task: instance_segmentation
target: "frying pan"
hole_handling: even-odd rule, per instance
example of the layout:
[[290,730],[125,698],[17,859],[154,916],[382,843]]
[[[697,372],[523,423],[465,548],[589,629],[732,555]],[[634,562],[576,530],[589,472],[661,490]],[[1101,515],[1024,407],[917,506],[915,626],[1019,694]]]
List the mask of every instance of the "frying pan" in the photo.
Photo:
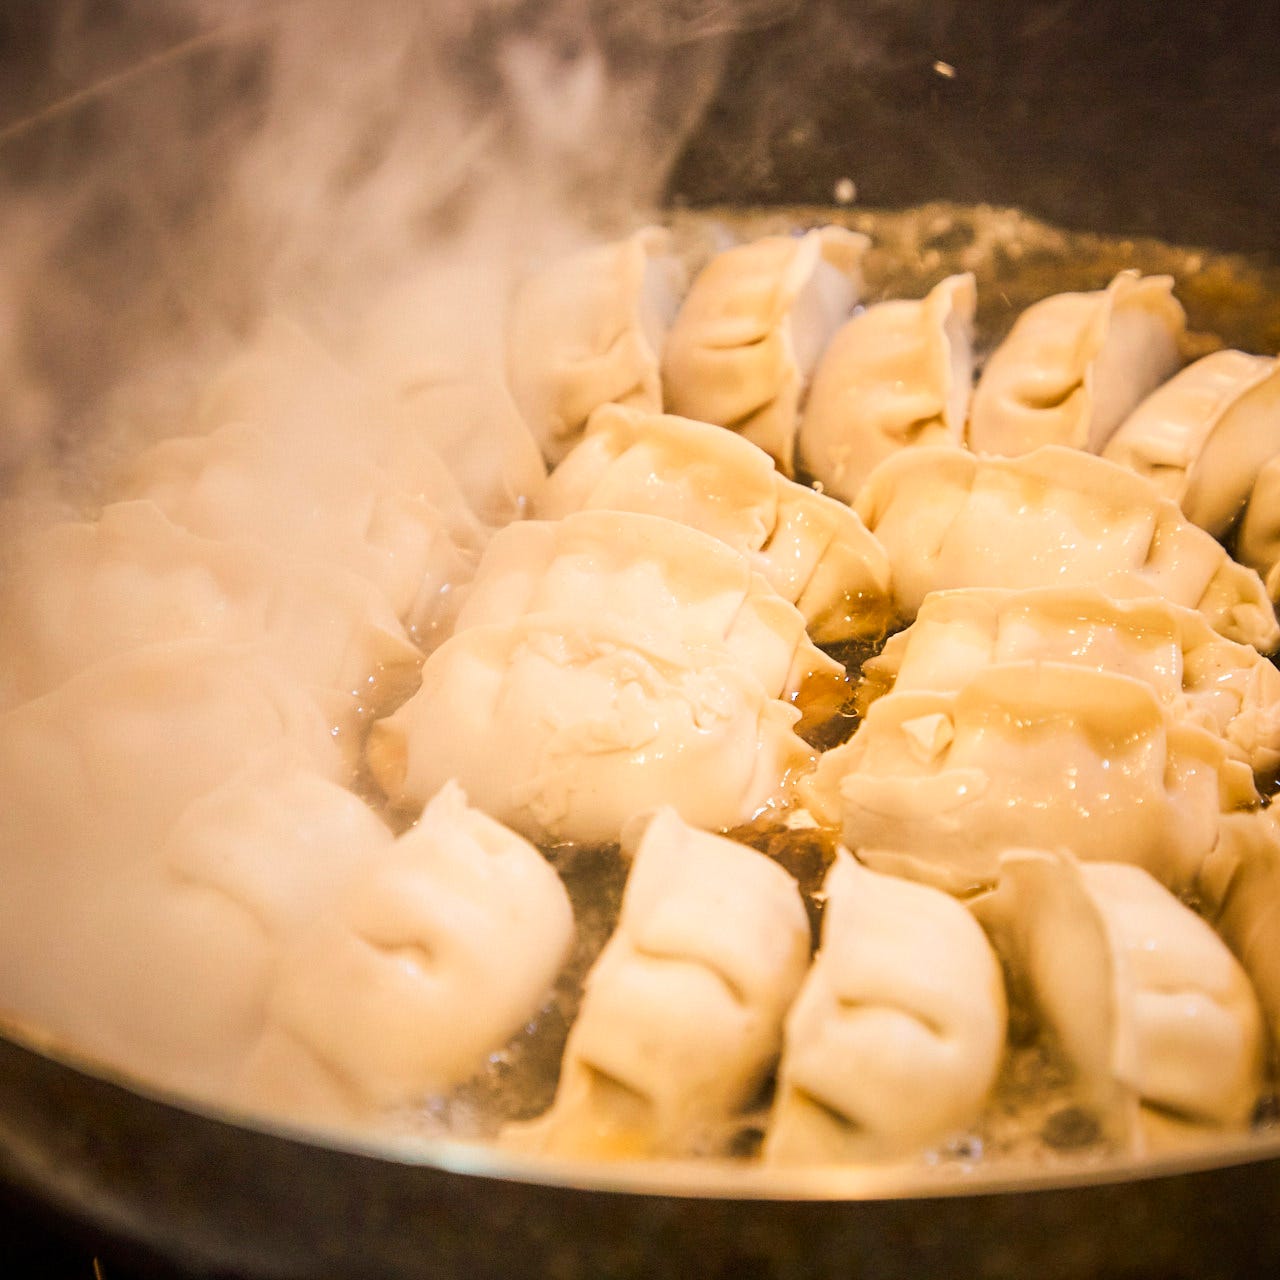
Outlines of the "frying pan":
[[[1280,1136],[1268,1131],[1153,1163],[1107,1160],[1048,1168],[1017,1178],[984,1166],[958,1173],[798,1172],[780,1177],[723,1165],[606,1168],[534,1161],[443,1141],[375,1147],[212,1112],[141,1088],[54,1048],[33,1029],[7,1024],[0,1039],[0,1198],[26,1209],[36,1205],[98,1247],[138,1265],[258,1277],[640,1277],[947,1277],[992,1280],[1196,1280],[1276,1274],[1280,1264]],[[667,193],[673,205],[827,203],[841,178],[855,183],[860,203],[891,206],[938,198],[1014,204],[1068,226],[1201,244],[1277,261],[1280,218],[1280,8],[1237,0],[1189,11],[1049,0],[1031,5],[1004,0],[893,3],[776,5],[784,17],[731,43],[721,87],[674,169]],[[10,13],[0,20],[0,70],[38,90],[28,39],[43,36]],[[16,171],[31,160],[26,136]]]

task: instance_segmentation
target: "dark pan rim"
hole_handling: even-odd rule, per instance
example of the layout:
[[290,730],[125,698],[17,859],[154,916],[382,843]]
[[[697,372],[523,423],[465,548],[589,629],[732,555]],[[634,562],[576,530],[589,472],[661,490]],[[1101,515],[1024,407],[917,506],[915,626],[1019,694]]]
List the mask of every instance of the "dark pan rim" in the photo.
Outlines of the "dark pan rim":
[[725,1200],[813,1202],[935,1200],[1101,1187],[1280,1162],[1280,1131],[1272,1129],[1247,1134],[1226,1133],[1191,1144],[1185,1150],[1151,1156],[1078,1156],[1014,1169],[1004,1160],[987,1165],[956,1160],[856,1168],[843,1166],[773,1167],[723,1159],[660,1160],[621,1162],[578,1160],[517,1152],[491,1143],[436,1137],[373,1135],[353,1130],[313,1128],[192,1098],[145,1082],[62,1044],[57,1038],[6,1014],[0,1014],[0,1036],[12,1045],[74,1075],[111,1086],[147,1105],[172,1109],[207,1122],[309,1148],[473,1178],[617,1195]]

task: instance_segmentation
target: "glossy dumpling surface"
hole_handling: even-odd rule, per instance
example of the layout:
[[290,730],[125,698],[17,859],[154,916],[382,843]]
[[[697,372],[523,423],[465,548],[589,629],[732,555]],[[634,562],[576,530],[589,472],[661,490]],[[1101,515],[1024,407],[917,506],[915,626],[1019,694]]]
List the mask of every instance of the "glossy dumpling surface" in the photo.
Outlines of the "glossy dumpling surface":
[[859,494],[856,510],[889,554],[895,596],[903,616],[913,617],[928,592],[956,587],[1091,586],[1119,597],[1155,595],[1200,611],[1219,633],[1269,653],[1280,640],[1275,612],[1256,573],[1234,562],[1211,536],[1188,522],[1174,503],[1159,497],[1150,484],[1117,464],[1071,449],[1047,446],[1018,459],[982,458],[959,449],[923,448],[901,452],[880,465]]
[[1006,662],[1041,661],[1072,664],[1134,677],[1150,685],[1170,714],[1220,733],[1260,775],[1280,766],[1280,672],[1253,648],[1218,636],[1200,614],[1157,598],[1114,600],[1091,588],[1046,587],[1017,591],[978,587],[939,592],[927,596],[913,625],[892,637],[879,655],[864,664],[858,696],[862,709],[887,691],[958,691],[987,666]]
[[437,649],[424,665],[421,689],[392,716],[373,725],[366,754],[374,776],[395,804],[413,808],[455,776],[476,805],[535,840],[612,841],[632,815],[668,804],[694,825],[715,829],[736,825],[786,797],[793,771],[807,766],[813,755],[792,730],[799,711],[767,695],[761,683],[719,646],[695,650],[670,640],[648,644],[629,626],[576,613],[531,615],[507,625],[468,628]]
[[1151,687],[1133,678],[1064,664],[1027,662],[985,667],[957,693],[894,693],[873,703],[853,739],[823,756],[815,774],[802,787],[816,817],[841,824],[844,841],[872,866],[920,878],[958,892],[995,880],[999,853],[1013,845],[1061,844],[1083,859],[1133,862],[1181,891],[1190,887],[1215,840],[1222,804],[1247,807],[1258,800],[1247,766],[1232,758],[1218,736],[1187,724],[1170,722]]
[[1137,404],[1177,369],[1179,340],[1185,329],[1185,313],[1173,296],[1171,276],[1140,277],[1135,271],[1124,271],[1102,292],[1059,294],[1031,305],[1017,320],[1009,335],[989,358],[973,396],[967,439],[976,452],[1015,456],[1049,443],[1100,452],[1115,430]]
[[582,1005],[567,1042],[556,1099],[546,1116],[510,1136],[515,1143],[555,1154],[602,1157],[720,1154],[726,1150],[775,1060],[781,1043],[783,1017],[808,965],[810,938],[807,916],[795,881],[774,862],[744,845],[690,828],[665,808],[628,833],[626,846],[634,852],[617,929],[587,976]]
[[667,338],[662,365],[665,408],[676,414],[734,429],[770,454],[785,473],[791,473],[798,416],[811,373],[831,336],[848,315],[861,291],[861,261],[869,242],[863,235],[830,225],[795,237],[771,236],[721,252],[698,274]]
[[757,574],[746,557],[709,535],[670,520],[627,512],[587,511],[556,521],[520,521],[499,532],[489,545],[456,623],[457,633],[474,626],[506,624],[528,614],[581,612],[595,619],[610,619],[657,643],[672,641],[689,648],[719,647],[759,680],[770,697],[794,697],[804,706],[804,687],[814,677],[843,675],[841,668],[807,640],[803,617]]
[[708,424],[673,416],[606,407],[594,416],[585,438],[554,471],[536,506],[539,515],[553,520],[581,510],[621,510],[661,516],[706,532],[745,554],[779,593],[800,609],[816,642],[829,643],[883,632],[891,614],[888,561],[883,550],[848,506],[784,478],[765,453],[739,436]]
[[866,870],[841,849],[822,886],[825,903],[821,947],[789,1015],[775,1103],[765,1143],[765,1159],[774,1163],[876,1161],[914,1157],[976,1120],[1003,1059],[1007,1013],[999,962],[978,925],[962,905],[936,889]]
[[943,279],[922,301],[894,300],[871,305],[846,322],[830,342],[815,371],[800,426],[798,445],[802,466],[832,496],[851,503],[869,472],[884,458],[909,445],[963,444],[972,380],[972,328],[977,296],[971,274]]

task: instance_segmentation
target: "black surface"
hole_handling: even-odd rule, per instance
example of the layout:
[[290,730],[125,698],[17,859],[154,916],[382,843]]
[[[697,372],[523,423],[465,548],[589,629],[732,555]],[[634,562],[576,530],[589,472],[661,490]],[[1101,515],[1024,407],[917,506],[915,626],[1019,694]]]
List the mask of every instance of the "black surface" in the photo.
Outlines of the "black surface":
[[[1072,228],[1142,235],[1233,250],[1280,252],[1280,4],[1275,0],[1225,0],[1199,5],[1126,4],[1087,0],[806,0],[791,21],[771,31],[741,36],[712,109],[673,177],[672,191],[690,202],[830,203],[838,179],[853,178],[863,205],[897,207],[935,199],[1015,205]],[[954,67],[954,78],[937,73],[936,61]]]

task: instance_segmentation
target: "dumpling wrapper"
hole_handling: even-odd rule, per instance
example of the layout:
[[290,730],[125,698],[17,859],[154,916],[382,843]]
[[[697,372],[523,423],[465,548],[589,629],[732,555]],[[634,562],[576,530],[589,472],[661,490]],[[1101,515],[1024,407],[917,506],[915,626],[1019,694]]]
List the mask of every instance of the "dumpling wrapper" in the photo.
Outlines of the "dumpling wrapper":
[[508,322],[508,374],[515,399],[530,424],[545,456],[554,463],[564,456],[582,434],[593,410],[613,402],[655,412],[662,409],[661,352],[687,283],[683,265],[673,252],[670,232],[651,225],[620,241],[580,251],[542,269],[521,284],[512,302]]
[[862,289],[861,262],[870,242],[864,235],[828,225],[799,236],[771,236],[721,252],[697,276],[669,334],[661,363],[665,406],[672,413],[733,429],[771,455],[785,474],[792,474],[795,433],[811,373],[834,331],[846,320]]
[[347,698],[342,723],[349,730],[375,675],[402,681],[420,663],[420,655],[382,595],[363,578],[320,561],[272,555],[260,545],[205,540],[179,527],[148,501],[107,504],[95,522],[62,522],[37,531],[14,547],[0,581],[0,645],[6,657],[0,681],[0,708],[44,694],[95,662],[154,643],[190,639],[254,645],[300,683]]
[[759,679],[769,697],[790,699],[803,710],[816,693],[844,675],[843,668],[808,641],[803,617],[755,572],[745,556],[709,535],[662,517],[611,511],[589,511],[569,515],[558,521],[519,521],[496,534],[485,553],[456,622],[455,635],[471,627],[510,623],[527,614],[584,612],[594,619],[607,619],[661,645],[670,638],[698,648],[723,644],[726,654]]
[[1280,496],[1280,455],[1262,467],[1252,488],[1238,532],[1236,550],[1240,560],[1263,576],[1270,600],[1280,601]]
[[247,769],[298,766],[331,781],[346,781],[349,769],[327,719],[304,690],[282,678],[278,668],[246,649],[188,641],[138,650],[97,664],[42,697],[0,716],[0,950],[0,1004],[90,1052],[133,1059],[130,1035],[118,1036],[112,1021],[114,996],[157,964],[162,947],[140,956],[133,934],[148,929],[165,840],[185,808]]
[[1185,331],[1186,315],[1172,293],[1173,279],[1168,276],[1141,277],[1136,271],[1122,271],[1103,291],[1055,295],[1037,302],[1019,316],[1008,336],[989,357],[973,396],[967,435],[969,445],[975,452],[1017,457],[1048,443],[1099,453],[1128,414],[1179,366],[1179,340]]
[[910,445],[962,445],[972,386],[972,346],[976,291],[973,275],[948,276],[922,300],[893,300],[871,305],[846,322],[831,340],[814,373],[798,434],[798,449],[802,467],[833,497],[851,503],[871,470],[886,457]]
[[810,928],[797,883],[778,864],[747,846],[690,828],[668,807],[627,831],[624,844],[633,857],[616,930],[587,976],[581,1008],[566,1045],[558,1090],[551,1110],[534,1122],[505,1131],[512,1145],[552,1154],[585,1158],[676,1157],[725,1153],[779,1053],[784,1014],[804,975],[809,960]]
[[1004,1053],[1007,1013],[1001,967],[983,932],[963,905],[936,889],[866,870],[841,848],[823,883],[824,913],[820,951],[788,1016],[776,1098],[764,1148],[765,1161],[776,1164],[874,1162],[917,1157],[975,1121],[994,1084]]
[[1151,480],[1165,497],[1179,503],[1187,518],[1216,537],[1222,537],[1243,509],[1261,468],[1280,452],[1280,364],[1275,360],[1230,349],[1212,353],[1188,366],[1145,399],[1122,424],[1102,454]]
[[1165,1141],[1171,1127],[1242,1128],[1248,1124],[1263,1083],[1264,1038],[1260,1011],[1247,976],[1211,927],[1138,866],[1109,862],[1081,863],[1061,852],[1016,849],[1001,855],[999,889],[972,904],[977,915],[988,923],[1015,968],[1026,976],[1032,997],[1074,1069],[1085,1100],[1096,1109],[1112,1137],[1139,1149]]
[[1115,463],[1071,449],[1049,445],[1016,459],[984,458],[949,447],[905,450],[880,464],[860,493],[855,509],[888,553],[897,605],[905,618],[914,617],[929,592],[962,587],[1090,586],[1120,598],[1156,595],[1200,612],[1218,633],[1269,653],[1280,641],[1275,611],[1257,574],[1232,560],[1211,536],[1186,520],[1175,503],[1159,497],[1150,483]]
[[1266,1017],[1273,1050],[1280,1047],[1280,827],[1275,806],[1261,811],[1229,815],[1223,819],[1219,841],[1205,862],[1197,888],[1205,914],[1248,973]]
[[873,702],[852,740],[823,755],[815,773],[801,782],[801,798],[819,821],[841,827],[844,841],[871,867],[917,878],[959,894],[994,882],[1004,848],[1062,846],[1084,860],[1126,860],[1146,868],[1177,891],[1189,889],[1216,840],[1221,811],[1258,803],[1250,772],[1213,733],[1168,719],[1151,687],[1130,677],[1049,661],[986,666],[957,693],[897,692]]
[[425,662],[421,688],[393,716],[373,724],[365,754],[373,775],[393,803],[407,808],[422,803],[450,778],[457,778],[476,805],[535,841],[613,842],[631,815],[671,804],[693,826],[729,828],[784,800],[794,771],[809,765],[813,754],[791,730],[800,712],[767,696],[760,682],[725,655],[723,645],[696,651],[668,639],[660,645],[646,643],[630,628],[579,613],[530,615],[504,626],[473,627],[449,639]]
[[815,643],[832,643],[882,634],[893,616],[887,555],[848,506],[784,477],[765,453],[734,433],[690,419],[607,406],[594,414],[584,438],[553,472],[535,508],[541,519],[558,519],[580,510],[619,510],[666,517],[711,535],[748,556],[775,589],[802,612]]
[[171,438],[149,448],[130,464],[121,489],[125,497],[149,499],[175,523],[206,539],[259,542],[272,553],[326,560],[360,576],[376,586],[411,633],[425,641],[447,620],[454,586],[471,575],[476,557],[472,525],[460,525],[423,495],[408,472],[393,474],[360,457],[358,450],[295,442],[286,433],[234,423],[201,437]]
[[559,876],[532,845],[468,804],[462,789],[449,782],[430,800],[416,826],[363,859],[326,909],[311,917],[281,956],[266,1010],[267,1026],[246,1070],[246,1087],[264,1104],[310,1120],[358,1119],[423,1101],[464,1081],[482,1067],[486,1056],[504,1044],[544,1006],[574,938],[573,910]]
[[1093,589],[1044,587],[1017,591],[994,588],[971,588],[937,592],[927,596],[912,626],[890,638],[881,653],[864,663],[857,698],[860,711],[891,690],[957,692],[987,666],[1011,662],[1042,661],[1073,664],[1137,678],[1150,685],[1172,715],[1220,734],[1259,775],[1280,768],[1280,672],[1251,646],[1234,643],[1215,633],[1200,614],[1157,598],[1114,600]]

